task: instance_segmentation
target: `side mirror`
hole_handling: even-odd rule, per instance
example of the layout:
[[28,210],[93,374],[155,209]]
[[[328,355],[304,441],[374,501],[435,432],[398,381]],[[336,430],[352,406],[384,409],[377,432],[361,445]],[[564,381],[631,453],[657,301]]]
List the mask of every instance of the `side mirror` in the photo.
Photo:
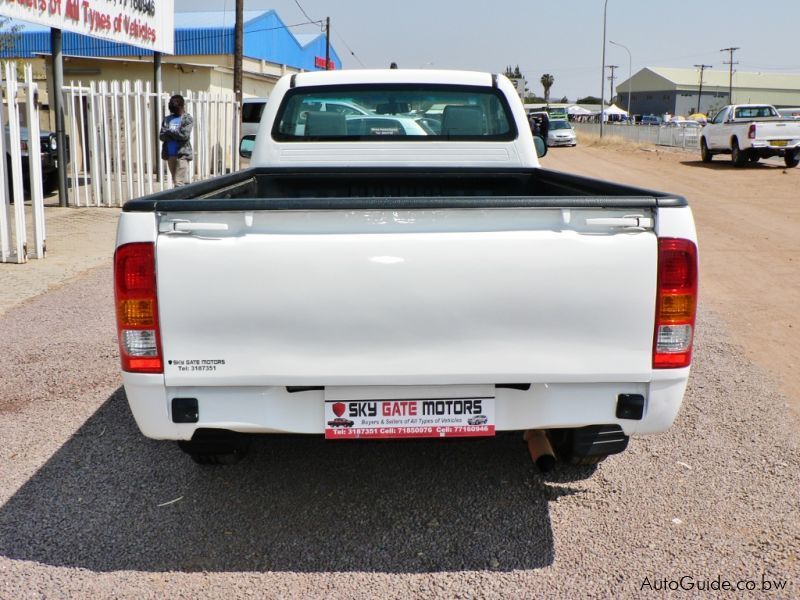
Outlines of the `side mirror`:
[[545,141],[542,137],[538,136],[533,136],[533,139],[536,150],[537,156],[541,158],[546,155],[548,150],[547,145]]
[[251,158],[255,144],[256,135],[246,135],[241,139],[239,149],[239,153],[242,158]]

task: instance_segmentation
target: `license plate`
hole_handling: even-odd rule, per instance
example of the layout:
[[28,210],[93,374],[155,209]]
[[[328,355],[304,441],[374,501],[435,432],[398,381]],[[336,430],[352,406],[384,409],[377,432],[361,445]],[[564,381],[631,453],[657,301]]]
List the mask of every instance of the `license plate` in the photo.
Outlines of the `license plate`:
[[472,398],[370,400],[325,400],[325,438],[334,440],[351,439],[434,438],[495,436],[494,397],[476,397]]
[[787,140],[772,140],[770,143],[771,146],[782,147],[783,147],[787,146],[788,142]]

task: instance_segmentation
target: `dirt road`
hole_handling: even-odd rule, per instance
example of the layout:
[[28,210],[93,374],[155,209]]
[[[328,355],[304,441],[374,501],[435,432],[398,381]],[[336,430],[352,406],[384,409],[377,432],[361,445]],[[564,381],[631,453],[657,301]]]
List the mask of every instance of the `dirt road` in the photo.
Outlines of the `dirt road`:
[[736,342],[742,345],[747,355],[759,365],[777,376],[793,410],[800,415],[800,257],[800,168],[785,169],[782,163],[771,161],[737,169],[724,157],[718,157],[710,164],[703,164],[697,154],[673,150],[646,150],[623,144],[603,145],[590,141],[575,148],[553,148],[542,161],[543,167],[681,194],[689,199],[697,223],[701,262],[701,300],[724,319]]

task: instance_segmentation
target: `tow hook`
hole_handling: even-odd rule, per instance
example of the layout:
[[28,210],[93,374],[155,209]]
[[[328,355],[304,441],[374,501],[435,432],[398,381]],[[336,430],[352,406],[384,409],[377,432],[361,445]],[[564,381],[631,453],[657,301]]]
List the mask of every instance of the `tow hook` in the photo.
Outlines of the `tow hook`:
[[531,429],[524,432],[523,438],[527,443],[529,452],[533,461],[541,472],[545,473],[550,471],[554,468],[556,460],[554,452],[549,440],[544,430],[539,429],[535,430]]

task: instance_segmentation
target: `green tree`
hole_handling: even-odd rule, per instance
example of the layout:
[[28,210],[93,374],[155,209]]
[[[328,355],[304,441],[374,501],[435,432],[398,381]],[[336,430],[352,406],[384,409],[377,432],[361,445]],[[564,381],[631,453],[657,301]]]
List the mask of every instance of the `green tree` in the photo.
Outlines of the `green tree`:
[[554,77],[550,74],[545,73],[541,77],[540,82],[543,88],[544,92],[545,103],[549,103],[549,98],[550,90],[554,82]]
[[565,96],[561,98],[559,102],[563,104],[568,104],[569,102],[568,98]]
[[5,17],[0,17],[0,52],[7,51],[13,47],[18,37],[17,32],[20,30],[21,26],[17,24],[9,26],[10,19]]
[[577,99],[575,104],[600,104],[601,101],[600,98],[592,96],[588,96],[586,97]]

